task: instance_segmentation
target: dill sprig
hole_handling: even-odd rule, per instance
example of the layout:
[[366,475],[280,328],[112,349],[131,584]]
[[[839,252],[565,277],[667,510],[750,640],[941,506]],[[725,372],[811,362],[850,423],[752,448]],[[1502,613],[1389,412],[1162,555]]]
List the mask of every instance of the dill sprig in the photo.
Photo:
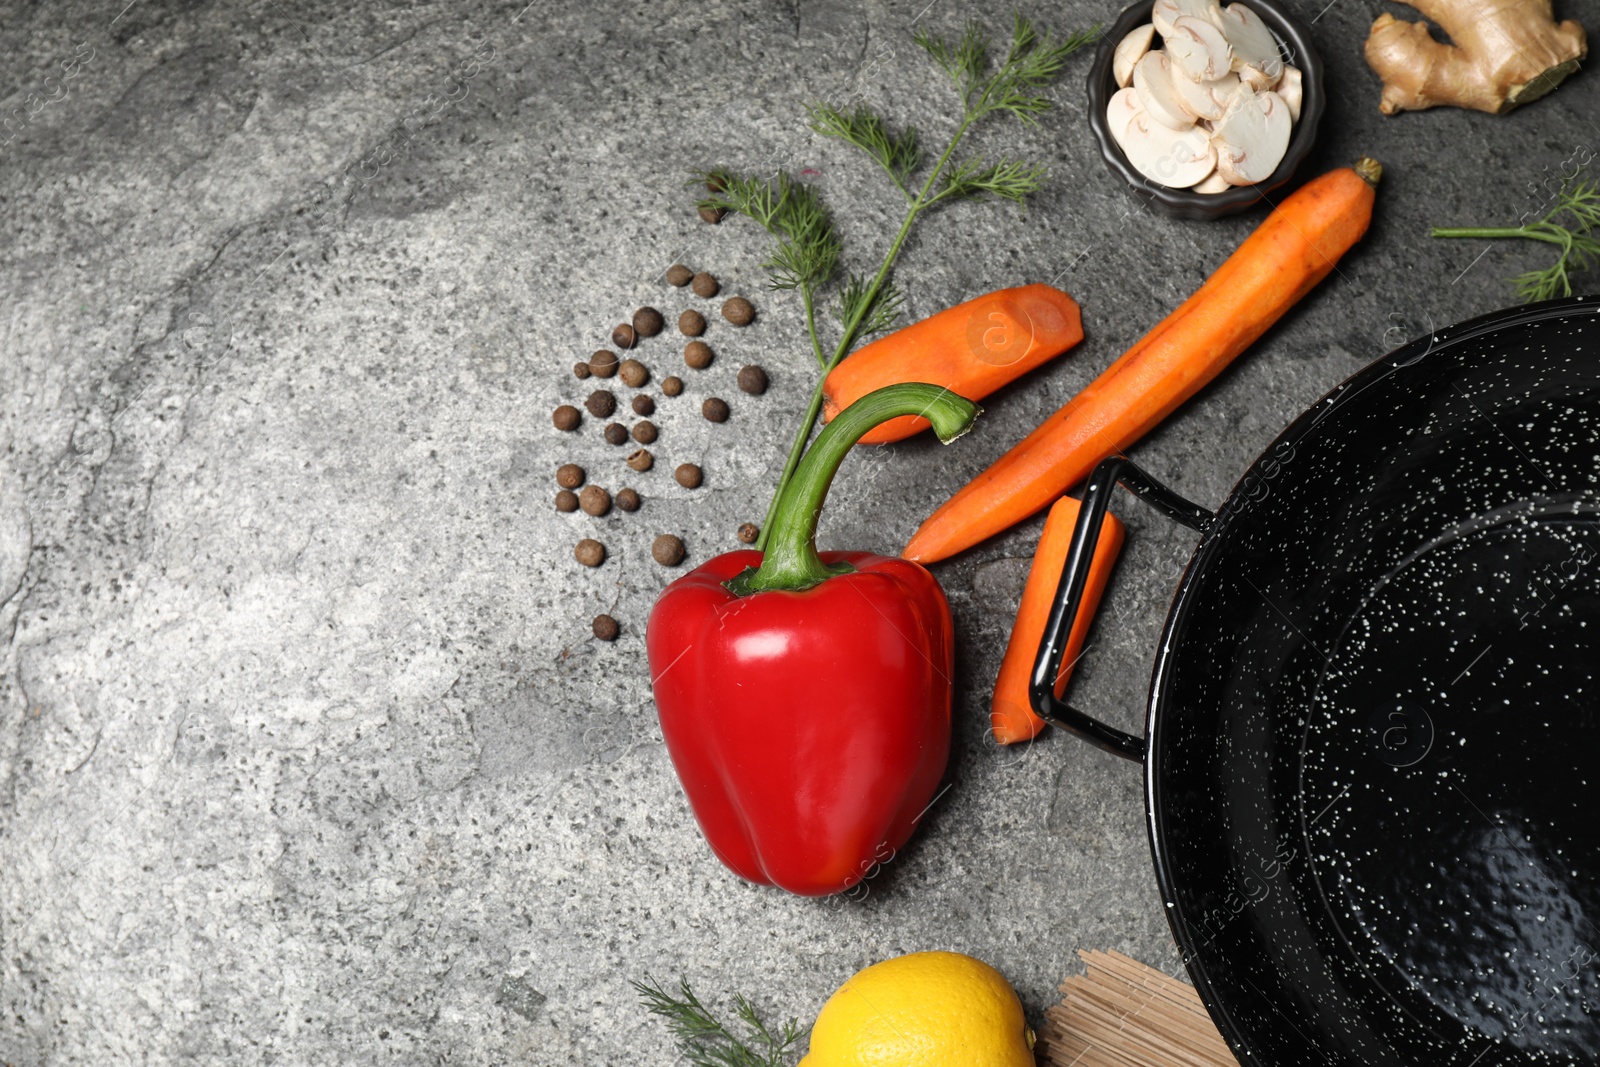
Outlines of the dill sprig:
[[699,207],[747,215],[768,231],[778,242],[764,266],[769,276],[769,287],[775,290],[797,290],[801,295],[814,355],[820,367],[829,366],[815,327],[815,308],[818,291],[835,276],[843,244],[834,230],[828,210],[812,187],[796,181],[780,170],[772,180],[738,175],[721,168],[694,175],[689,184],[703,184],[710,194],[698,202]]
[[953,199],[982,199],[991,195],[1019,203],[1042,187],[1045,170],[1044,165],[1008,161],[986,164],[980,159],[970,159],[952,167],[936,200]]
[[791,1019],[776,1034],[762,1021],[751,1003],[741,995],[734,996],[735,1012],[749,1034],[743,1041],[736,1036],[702,1004],[685,978],[680,978],[678,995],[670,994],[648,975],[645,980],[632,982],[649,1012],[665,1020],[682,1058],[696,1067],[780,1067],[801,1033],[796,1020]]
[[824,136],[846,141],[859,147],[882,167],[900,191],[909,198],[911,174],[921,162],[917,131],[911,126],[893,135],[882,118],[868,107],[859,105],[851,111],[845,111],[826,103],[810,104],[811,128]]
[[[1068,57],[1097,38],[1098,27],[1057,41],[1017,14],[1005,56],[996,63],[988,34],[976,20],[954,41],[917,29],[913,38],[956,86],[962,104],[956,128],[917,185],[926,158],[917,131],[909,126],[898,131],[866,104],[847,110],[820,102],[808,107],[810,126],[818,134],[854,145],[885,172],[907,202],[905,215],[876,272],[870,275],[848,272],[840,286],[838,312],[840,335],[828,356],[817,329],[815,305],[819,291],[834,280],[842,249],[827,212],[812,190],[780,171],[773,179],[750,178],[719,169],[695,177],[711,193],[699,205],[751,216],[778,239],[778,247],[766,265],[774,288],[800,291],[813,351],[824,376],[866,336],[894,327],[905,298],[889,277],[915,221],[925,212],[948,202],[997,198],[1019,204],[1041,187],[1047,170],[1042,164],[1008,159],[993,161],[956,155],[967,133],[989,115],[1008,115],[1031,127],[1051,104],[1041,91],[1060,74]],[[823,382],[819,380],[789,453],[756,545],[763,549],[775,507],[804,452],[821,409]]]
[[857,336],[864,337],[890,329],[898,319],[905,295],[892,281],[869,293],[870,280],[852,271],[840,291],[840,302],[836,314],[841,325],[858,321]]
[[812,186],[794,181],[787,173],[779,172],[773,180],[739,176],[721,169],[694,176],[691,184],[705,183],[708,189],[716,189],[697,206],[741,213],[755,220],[777,239],[777,246],[765,265],[774,290],[808,289],[815,290],[833,278],[843,246],[834,231],[829,213]]
[[1068,37],[1060,42],[1053,42],[1048,33],[1041,37],[1031,23],[1019,14],[1014,19],[1011,45],[1003,62],[993,73],[988,71],[990,42],[979,23],[970,21],[960,41],[954,44],[943,38],[936,37],[919,28],[913,35],[917,44],[930,54],[961,91],[969,115],[976,119],[994,111],[1007,111],[1029,126],[1050,106],[1048,99],[1037,92],[1058,76],[1069,56],[1098,37],[1098,27]]
[[1553,209],[1537,221],[1515,227],[1433,228],[1430,235],[1437,238],[1518,238],[1535,240],[1555,245],[1561,250],[1555,262],[1546,268],[1527,271],[1510,279],[1520,299],[1527,303],[1573,295],[1570,273],[1588,269],[1600,261],[1600,238],[1593,233],[1600,225],[1600,188],[1594,180],[1579,182],[1568,178],[1557,193]]

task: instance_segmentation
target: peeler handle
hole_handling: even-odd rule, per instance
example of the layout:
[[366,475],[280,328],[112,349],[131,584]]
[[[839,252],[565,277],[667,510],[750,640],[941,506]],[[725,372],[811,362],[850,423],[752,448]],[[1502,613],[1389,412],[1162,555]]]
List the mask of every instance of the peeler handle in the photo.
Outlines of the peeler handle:
[[1150,476],[1126,457],[1114,456],[1099,462],[1089,477],[1057,590],[1056,600],[1043,633],[1030,680],[1029,701],[1034,711],[1044,720],[1076,734],[1097,747],[1141,763],[1148,747],[1145,739],[1114,728],[1069,705],[1054,695],[1054,680],[1058,677],[1067,642],[1080,607],[1090,566],[1113,489],[1119,483],[1176,522],[1203,533],[1215,518],[1212,512],[1184,498]]

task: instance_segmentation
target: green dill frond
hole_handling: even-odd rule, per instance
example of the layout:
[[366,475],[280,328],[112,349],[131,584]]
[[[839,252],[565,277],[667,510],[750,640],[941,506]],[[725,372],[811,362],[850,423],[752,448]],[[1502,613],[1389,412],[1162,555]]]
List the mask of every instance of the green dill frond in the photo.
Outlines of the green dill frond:
[[951,79],[969,104],[988,63],[989,40],[980,23],[975,20],[968,23],[960,40],[953,44],[943,37],[935,37],[919,26],[913,33],[914,42],[924,49]]
[[765,265],[772,289],[815,289],[827,283],[836,271],[843,244],[833,229],[831,216],[815,190],[781,171],[772,179],[743,176],[719,169],[697,176],[694,180],[719,189],[701,200],[698,205],[750,216],[777,239],[777,245]]
[[893,282],[887,282],[875,291],[870,290],[870,279],[851,273],[841,289],[837,315],[841,324],[848,330],[850,322],[860,323],[853,334],[858,337],[864,337],[891,329],[898,320],[904,300],[904,293]]
[[1098,38],[1098,26],[1070,35],[1061,42],[1054,42],[1048,33],[1041,36],[1027,19],[1017,14],[1014,24],[1012,43],[1004,63],[984,85],[975,114],[980,115],[993,111],[1008,112],[1027,125],[1035,125],[1038,115],[1049,109],[1049,100],[1038,92],[1059,75],[1071,55]]
[[1545,269],[1528,271],[1511,279],[1515,291],[1522,302],[1529,303],[1560,297],[1571,297],[1574,293],[1570,275],[1589,269],[1600,259],[1600,240],[1575,233],[1562,233],[1562,252],[1555,262]]
[[1559,262],[1550,267],[1540,270],[1532,270],[1516,276],[1511,281],[1517,296],[1521,302],[1532,303],[1561,296],[1569,296],[1573,293],[1563,263]]
[[720,1032],[721,1027],[704,1009],[686,979],[680,979],[680,997],[675,997],[664,990],[656,980],[646,975],[645,980],[631,982],[649,1012],[664,1019],[674,1036],[681,1037]]
[[1560,252],[1555,262],[1546,268],[1528,271],[1509,279],[1518,297],[1528,303],[1572,295],[1571,273],[1589,269],[1600,262],[1600,237],[1593,232],[1600,227],[1600,186],[1593,180],[1581,182],[1569,178],[1558,191],[1552,209],[1536,222],[1514,227],[1433,228],[1432,236],[1442,238],[1517,238],[1533,240],[1558,246]]
[[848,112],[825,103],[817,103],[810,106],[811,128],[821,135],[845,141],[861,149],[883,168],[901,191],[909,196],[908,184],[912,173],[921,161],[916,129],[908,127],[898,135],[892,135],[881,117],[863,104]]
[[862,321],[860,336],[866,336],[891,330],[896,324],[900,316],[904,300],[904,293],[895,283],[887,282],[874,296]]
[[1569,182],[1564,189],[1556,214],[1564,212],[1571,215],[1574,220],[1574,228],[1585,231],[1600,226],[1600,186],[1593,180],[1583,182]]
[[993,196],[1021,204],[1027,196],[1041,188],[1046,169],[1043,165],[1004,160],[986,165],[980,158],[961,162],[949,171],[943,187],[935,198],[939,200],[984,199]]
[[685,184],[691,187],[698,185],[703,186],[705,190],[714,194],[719,192],[734,180],[734,174],[724,167],[718,167],[691,176]]
[[754,1040],[759,1041],[766,1051],[766,1062],[775,1064],[784,1053],[799,1040],[801,1032],[797,1019],[788,1019],[779,1033],[774,1034],[759,1016],[754,1007],[742,994],[735,994],[735,1012],[749,1030]]
[[694,1067],[781,1067],[802,1032],[796,1020],[790,1019],[776,1034],[762,1021],[751,1003],[741,995],[734,996],[735,1012],[748,1031],[748,1038],[741,1039],[728,1030],[700,1001],[685,978],[680,978],[677,996],[667,992],[654,980],[647,976],[645,980],[631,982],[648,1011],[664,1020],[675,1040],[680,1056]]
[[1026,124],[1033,124],[1050,103],[1038,92],[1058,76],[1069,56],[1098,39],[1098,25],[1056,43],[1047,32],[1042,36],[1029,20],[1018,14],[1014,18],[1012,37],[1005,59],[993,73],[988,73],[990,40],[977,21],[969,23],[960,41],[954,44],[918,28],[914,39],[957,85],[972,120],[993,111],[1008,111]]

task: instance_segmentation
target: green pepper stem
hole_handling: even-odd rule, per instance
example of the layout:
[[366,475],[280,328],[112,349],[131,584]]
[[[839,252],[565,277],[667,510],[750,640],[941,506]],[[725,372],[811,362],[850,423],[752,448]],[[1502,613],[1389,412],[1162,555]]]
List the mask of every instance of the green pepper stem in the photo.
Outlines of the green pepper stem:
[[940,440],[947,444],[967,431],[981,410],[977,405],[943,387],[922,383],[901,383],[878,389],[854,402],[825,426],[794,471],[776,506],[764,557],[758,568],[748,568],[725,584],[736,596],[776,589],[800,591],[853,569],[848,563],[824,564],[815,548],[815,535],[825,497],[844,458],[861,437],[884,421],[901,416],[927,417]]

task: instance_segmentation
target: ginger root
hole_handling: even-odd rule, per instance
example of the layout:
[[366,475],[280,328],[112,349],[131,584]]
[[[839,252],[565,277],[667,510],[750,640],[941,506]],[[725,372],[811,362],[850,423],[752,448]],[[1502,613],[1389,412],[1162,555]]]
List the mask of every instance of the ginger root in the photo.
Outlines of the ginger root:
[[1383,81],[1380,109],[1385,114],[1449,105],[1500,114],[1545,95],[1576,69],[1587,52],[1585,30],[1575,21],[1554,22],[1551,0],[1403,0],[1447,32],[1454,44],[1443,44],[1432,37],[1426,24],[1401,22],[1385,12],[1374,21],[1364,49],[1367,62]]

